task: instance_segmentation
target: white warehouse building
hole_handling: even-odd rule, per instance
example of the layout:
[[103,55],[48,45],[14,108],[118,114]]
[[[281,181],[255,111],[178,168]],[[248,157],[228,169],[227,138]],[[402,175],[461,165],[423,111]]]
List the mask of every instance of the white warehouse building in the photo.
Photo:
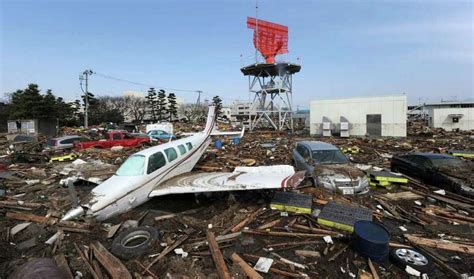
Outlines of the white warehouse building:
[[423,110],[427,113],[429,126],[435,128],[442,128],[449,131],[456,130],[456,129],[463,130],[474,130],[474,102],[444,102],[428,104],[423,104]]
[[376,136],[405,137],[407,133],[407,100],[406,95],[392,95],[388,96],[346,98],[342,99],[316,100],[310,102],[310,135],[325,136],[339,135],[343,137],[354,136]]

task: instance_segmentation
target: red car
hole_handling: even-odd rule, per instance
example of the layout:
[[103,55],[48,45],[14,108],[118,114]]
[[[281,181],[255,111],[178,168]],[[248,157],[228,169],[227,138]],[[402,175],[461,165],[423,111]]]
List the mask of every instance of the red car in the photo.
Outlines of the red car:
[[133,147],[144,144],[151,144],[151,138],[147,137],[135,137],[131,135],[127,132],[121,131],[111,131],[106,134],[106,139],[101,140],[93,141],[78,142],[74,144],[74,148],[79,149],[96,148],[100,148],[104,149],[106,148],[110,148],[114,146]]

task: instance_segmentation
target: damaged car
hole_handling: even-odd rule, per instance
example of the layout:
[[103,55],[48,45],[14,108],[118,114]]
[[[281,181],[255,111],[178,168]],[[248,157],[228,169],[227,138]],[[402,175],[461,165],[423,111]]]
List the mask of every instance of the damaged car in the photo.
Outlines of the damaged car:
[[337,191],[346,194],[360,194],[367,193],[369,189],[368,179],[364,172],[353,166],[344,153],[335,146],[324,142],[316,141],[302,141],[297,143],[296,147],[293,151],[293,156],[294,164],[297,170],[302,170],[306,171],[307,177],[312,181],[314,185],[322,186],[331,191]]
[[474,171],[474,163],[462,160],[453,156],[447,154],[425,153],[412,153],[393,156],[391,162],[391,170],[422,180],[423,182],[448,191],[472,198],[474,198],[474,179],[472,174]]

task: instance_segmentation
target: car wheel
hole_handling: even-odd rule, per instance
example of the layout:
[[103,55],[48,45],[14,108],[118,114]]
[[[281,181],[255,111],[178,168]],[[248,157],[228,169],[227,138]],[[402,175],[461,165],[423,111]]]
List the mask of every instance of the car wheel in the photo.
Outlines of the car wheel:
[[430,257],[413,248],[397,248],[390,251],[390,258],[393,263],[401,268],[405,270],[406,266],[409,266],[423,273],[426,273],[430,271],[432,267],[432,261]]
[[115,255],[123,259],[129,259],[140,256],[148,252],[153,243],[158,239],[158,232],[155,228],[146,226],[131,228],[127,229],[122,232],[113,240],[111,248],[111,252]]

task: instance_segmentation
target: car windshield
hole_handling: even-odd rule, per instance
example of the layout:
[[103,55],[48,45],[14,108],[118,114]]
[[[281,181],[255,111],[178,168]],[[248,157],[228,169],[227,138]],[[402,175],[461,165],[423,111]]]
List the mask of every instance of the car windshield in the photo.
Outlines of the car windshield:
[[348,163],[348,160],[344,154],[339,150],[313,150],[312,152],[312,156],[314,160],[317,164],[341,164]]
[[451,167],[460,167],[464,166],[464,161],[461,160],[456,158],[430,158],[431,161],[433,166],[436,168]]
[[121,176],[136,176],[143,175],[144,173],[145,160],[145,156],[141,155],[134,155],[130,157],[120,166],[121,167],[117,170],[116,175]]

